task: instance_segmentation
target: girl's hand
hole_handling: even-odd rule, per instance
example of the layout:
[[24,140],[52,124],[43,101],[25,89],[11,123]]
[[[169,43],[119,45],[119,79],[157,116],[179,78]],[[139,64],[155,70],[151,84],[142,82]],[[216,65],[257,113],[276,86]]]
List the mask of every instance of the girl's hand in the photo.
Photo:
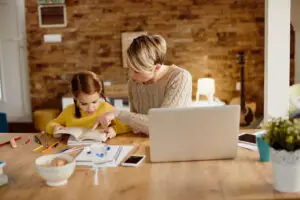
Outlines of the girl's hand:
[[56,138],[60,138],[61,136],[61,134],[56,134],[57,131],[65,129],[65,127],[60,125],[55,125],[53,129],[53,137]]
[[98,119],[97,119],[95,124],[93,125],[92,130],[94,130],[100,125],[104,127],[108,127],[111,124],[112,120],[113,120],[118,116],[119,112],[120,111],[114,110],[112,111],[110,111],[105,113],[98,117]]

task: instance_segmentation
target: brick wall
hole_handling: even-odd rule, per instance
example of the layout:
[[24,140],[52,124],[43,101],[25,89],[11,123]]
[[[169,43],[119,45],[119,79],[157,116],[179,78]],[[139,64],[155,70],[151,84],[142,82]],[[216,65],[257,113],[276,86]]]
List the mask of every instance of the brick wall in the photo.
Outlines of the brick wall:
[[[33,109],[41,107],[59,107],[60,97],[68,91],[68,86],[71,75],[75,72],[88,69],[102,75],[103,79],[116,84],[127,83],[127,71],[122,67],[121,48],[121,33],[127,31],[146,31],[151,34],[160,34],[166,38],[168,45],[168,51],[166,64],[175,64],[189,70],[193,76],[195,90],[197,79],[211,73],[216,82],[216,96],[227,102],[240,94],[235,89],[235,85],[239,78],[239,66],[236,62],[236,53],[243,50],[246,54],[245,83],[247,100],[254,100],[258,105],[258,112],[262,113],[263,107],[264,61],[264,0],[253,1],[249,0],[177,0],[173,1],[159,0],[67,0],[68,27],[64,28],[47,29],[38,27],[38,21],[36,0],[26,0],[26,11],[27,26],[32,105]],[[63,42],[59,44],[43,44],[43,35],[47,33],[59,33],[63,35]]]

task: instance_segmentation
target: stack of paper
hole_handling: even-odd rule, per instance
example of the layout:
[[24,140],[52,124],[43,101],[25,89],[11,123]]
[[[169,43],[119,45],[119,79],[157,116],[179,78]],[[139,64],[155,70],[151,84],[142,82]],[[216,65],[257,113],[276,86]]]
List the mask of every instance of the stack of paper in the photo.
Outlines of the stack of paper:
[[248,144],[240,142],[238,144],[239,148],[240,147],[255,151],[258,151],[258,149],[257,145]]
[[94,150],[89,148],[85,148],[76,158],[76,165],[83,166],[91,166],[94,164],[98,167],[117,167],[120,163],[127,155],[133,148],[135,146],[127,146],[111,145],[107,145],[105,146],[110,148],[106,151],[105,155],[99,156],[104,152],[100,150]]

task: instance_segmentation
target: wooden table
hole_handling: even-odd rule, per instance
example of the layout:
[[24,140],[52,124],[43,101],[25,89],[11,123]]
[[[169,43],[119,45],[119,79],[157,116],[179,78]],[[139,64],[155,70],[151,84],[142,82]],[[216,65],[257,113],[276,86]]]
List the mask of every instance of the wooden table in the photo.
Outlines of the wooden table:
[[150,199],[157,200],[163,200],[167,199],[174,200],[181,199],[185,200],[202,199],[216,200],[223,199],[300,199],[300,193],[294,194],[279,193],[273,190],[272,181],[271,167],[270,163],[260,163],[258,160],[258,153],[244,149],[238,148],[238,155],[236,159],[230,160],[167,163],[151,164],[149,161],[149,139],[131,135],[119,136],[108,143],[113,144],[131,144],[138,145],[134,153],[141,154],[146,154],[148,159],[138,168],[130,168],[120,167],[103,169],[99,174],[99,185],[94,187],[93,182],[94,172],[87,168],[77,168],[66,186],[54,188],[46,186],[44,181],[40,178],[35,169],[34,160],[42,153],[36,153],[31,150],[38,145],[32,142],[25,145],[24,142],[30,134],[14,134],[23,136],[23,140],[17,143],[23,145],[14,150],[8,145],[0,148],[0,160],[7,162],[10,173],[15,177],[16,183],[12,182],[8,185],[0,187],[0,200],[6,200],[11,199],[15,200],[19,199],[38,200],[74,200],[78,199],[82,200],[99,199],[103,200],[110,199],[134,200],[137,199],[146,200]]

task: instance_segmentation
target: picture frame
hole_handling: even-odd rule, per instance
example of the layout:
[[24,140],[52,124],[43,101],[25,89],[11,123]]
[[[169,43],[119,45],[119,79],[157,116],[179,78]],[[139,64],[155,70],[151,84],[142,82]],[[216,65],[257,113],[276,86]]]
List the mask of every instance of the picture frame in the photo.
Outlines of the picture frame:
[[51,28],[66,27],[67,25],[67,17],[66,8],[65,4],[54,4],[52,5],[38,5],[38,6],[39,26],[42,28]]

